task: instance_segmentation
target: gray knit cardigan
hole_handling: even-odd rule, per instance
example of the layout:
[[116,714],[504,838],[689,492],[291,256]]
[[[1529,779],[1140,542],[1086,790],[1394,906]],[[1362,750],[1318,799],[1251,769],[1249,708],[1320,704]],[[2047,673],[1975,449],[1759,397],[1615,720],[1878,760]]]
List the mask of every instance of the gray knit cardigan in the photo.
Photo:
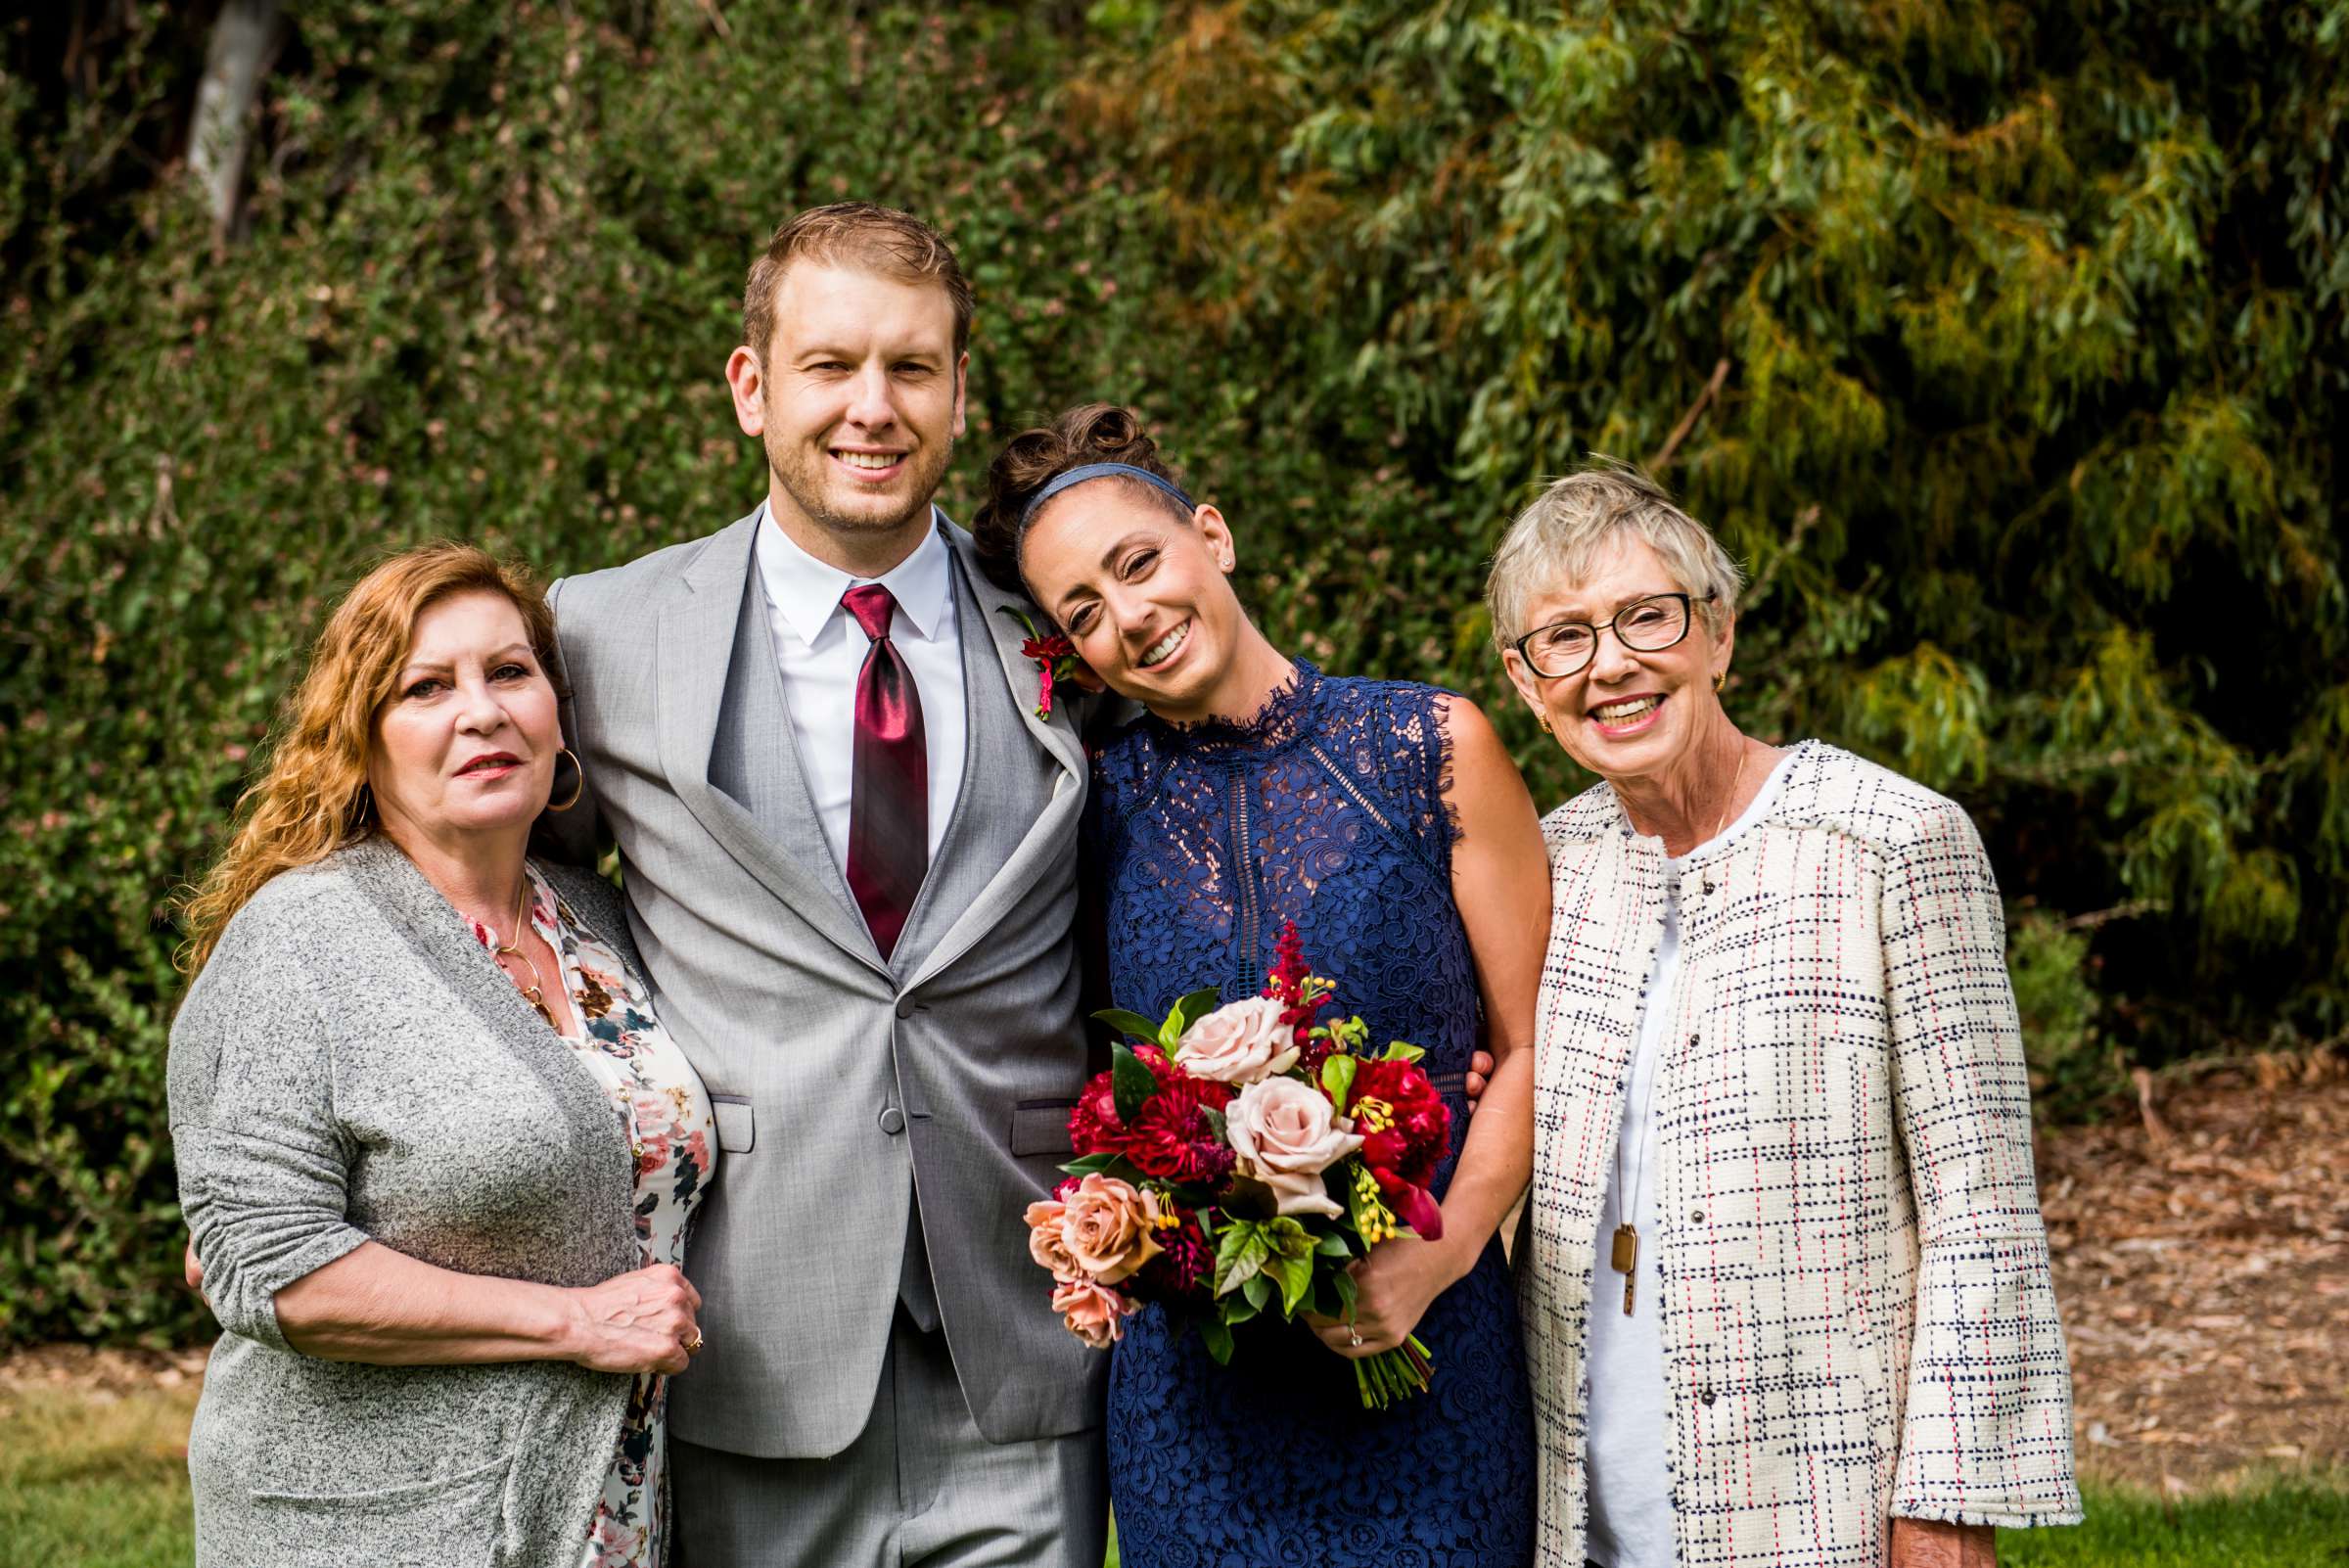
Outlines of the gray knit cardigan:
[[[578,1288],[636,1268],[631,1149],[605,1091],[518,993],[453,909],[397,849],[379,838],[273,879],[230,923],[171,1027],[168,1088],[181,1198],[223,1336],[214,1348],[190,1442],[199,1568],[432,1564],[436,1568],[575,1568],[618,1438],[630,1379],[557,1361],[401,1367],[321,1360],[292,1351],[275,1321],[274,1293],[370,1239],[445,1268]],[[590,873],[540,867],[582,925],[636,965],[618,897]]]

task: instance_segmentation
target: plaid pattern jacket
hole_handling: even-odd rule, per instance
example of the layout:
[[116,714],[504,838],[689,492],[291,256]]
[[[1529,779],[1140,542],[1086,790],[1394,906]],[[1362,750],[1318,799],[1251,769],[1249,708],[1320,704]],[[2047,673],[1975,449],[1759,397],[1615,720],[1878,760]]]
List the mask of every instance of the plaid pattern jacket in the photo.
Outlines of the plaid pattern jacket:
[[1671,994],[1644,996],[1662,931],[1666,862],[1659,840],[1638,837],[1604,783],[1546,817],[1554,910],[1540,997],[1531,1262],[1520,1272],[1540,1450],[1540,1564],[1583,1568],[1587,1510],[1585,1353],[1594,1244],[1643,1005],[1666,1007],[1675,1023],[1653,1090],[1660,1140],[1658,1257],[1676,1545],[1683,1568],[1878,1568],[1894,1515],[2009,1527],[2078,1523],[2069,1375],[2032,1166],[2027,1076],[2004,952],[2004,911],[1980,838],[1959,807],[1913,782],[1820,742],[1804,742],[1764,819],[1681,872],[1681,963]]

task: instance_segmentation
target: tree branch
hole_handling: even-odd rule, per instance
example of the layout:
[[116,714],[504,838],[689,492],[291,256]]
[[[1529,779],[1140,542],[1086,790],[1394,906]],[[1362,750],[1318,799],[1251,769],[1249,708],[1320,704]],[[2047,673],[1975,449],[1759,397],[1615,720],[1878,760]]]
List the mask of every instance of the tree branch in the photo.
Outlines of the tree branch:
[[253,109],[262,77],[278,46],[284,26],[280,0],[227,0],[213,28],[192,117],[189,140],[189,168],[202,187],[212,217],[215,241],[225,241],[235,220],[253,128]]
[[1672,430],[1663,445],[1643,466],[1650,476],[1659,474],[1670,465],[1680,447],[1724,386],[1730,369],[1730,360],[1726,356],[1719,359],[1705,388]]

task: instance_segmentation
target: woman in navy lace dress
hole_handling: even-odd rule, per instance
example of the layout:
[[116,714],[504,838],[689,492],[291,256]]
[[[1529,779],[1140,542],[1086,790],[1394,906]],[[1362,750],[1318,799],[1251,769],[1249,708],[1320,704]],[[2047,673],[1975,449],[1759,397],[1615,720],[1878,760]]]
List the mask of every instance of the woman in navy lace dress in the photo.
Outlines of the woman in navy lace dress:
[[[1180,994],[1214,984],[1231,1000],[1261,989],[1284,922],[1295,922],[1314,972],[1335,980],[1340,1008],[1364,1018],[1372,1041],[1414,1041],[1453,1116],[1453,1144],[1433,1184],[1445,1219],[1441,1240],[1395,1239],[1357,1266],[1359,1299],[1353,1322],[1245,1323],[1228,1369],[1153,1307],[1131,1319],[1115,1354],[1108,1419],[1111,1488],[1123,1561],[1130,1568],[1294,1564],[1405,1568],[1516,1568],[1530,1558],[1535,1462],[1517,1312],[1496,1231],[1530,1172],[1531,1028],[1548,917],[1546,860],[1530,798],[1487,720],[1468,701],[1423,685],[1330,676],[1277,652],[1246,617],[1229,584],[1235,541],[1216,508],[1191,504],[1128,411],[1095,404],[1014,438],[994,463],[975,532],[992,562],[1013,573],[1102,679],[1148,711],[1097,750],[1087,830],[1113,993],[1121,1006],[1164,1013]],[[1349,1359],[1393,1348],[1415,1331],[1436,1361],[1432,1391],[1382,1411],[1362,1410]],[[1463,1078],[1481,1040],[1497,1057],[1490,1086],[1471,1124]]]

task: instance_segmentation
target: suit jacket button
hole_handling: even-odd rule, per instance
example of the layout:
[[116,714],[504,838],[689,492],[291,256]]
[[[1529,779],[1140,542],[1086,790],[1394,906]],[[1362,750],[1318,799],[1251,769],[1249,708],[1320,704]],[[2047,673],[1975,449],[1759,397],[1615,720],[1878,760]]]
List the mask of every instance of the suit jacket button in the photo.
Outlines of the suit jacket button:
[[906,1124],[901,1110],[894,1105],[883,1109],[879,1116],[879,1126],[884,1132],[893,1136],[901,1133]]
[[917,1004],[908,996],[898,1001],[895,1008],[896,1016],[901,1020],[910,1018],[917,1009]]
[[1715,1390],[1709,1387],[1700,1391],[1698,1398],[1704,1406],[1710,1407],[1715,1404],[1717,1396]]

